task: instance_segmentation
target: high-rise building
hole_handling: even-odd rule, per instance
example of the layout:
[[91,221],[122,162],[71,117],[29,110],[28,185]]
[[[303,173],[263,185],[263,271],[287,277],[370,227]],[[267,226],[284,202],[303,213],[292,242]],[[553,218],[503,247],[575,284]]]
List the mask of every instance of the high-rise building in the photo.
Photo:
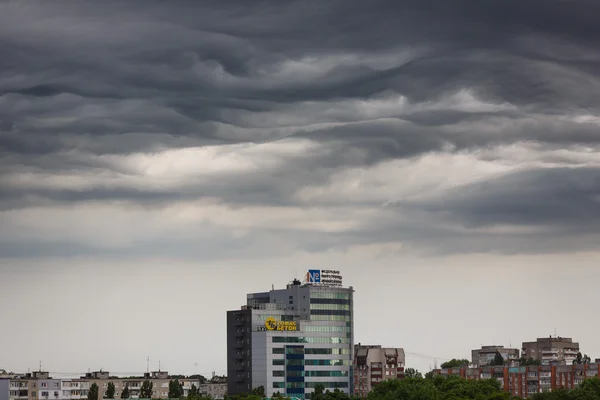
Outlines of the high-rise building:
[[383,381],[391,379],[401,379],[404,377],[405,355],[403,348],[383,348],[379,345],[363,345],[359,344],[355,346],[353,371],[354,373],[354,394],[363,397],[369,394],[372,388]]
[[492,345],[490,346],[483,346],[479,349],[472,350],[472,364],[481,367],[485,366],[492,365],[497,353],[501,355],[505,363],[509,363],[518,359],[519,357],[519,349],[511,348],[506,348],[503,346]]
[[579,343],[575,342],[570,338],[556,337],[549,336],[548,338],[539,338],[534,342],[523,342],[522,347],[522,357],[541,361],[541,365],[553,365],[562,364],[571,365],[576,358],[579,351]]
[[352,383],[353,337],[353,287],[343,288],[339,271],[321,270],[309,270],[304,283],[296,279],[283,289],[275,289],[265,292],[247,294],[247,303],[238,310],[227,312],[228,393],[232,395],[249,392],[262,386],[268,398],[278,392],[289,397],[309,398],[316,385],[322,385],[326,391],[338,389],[349,394],[353,392]]

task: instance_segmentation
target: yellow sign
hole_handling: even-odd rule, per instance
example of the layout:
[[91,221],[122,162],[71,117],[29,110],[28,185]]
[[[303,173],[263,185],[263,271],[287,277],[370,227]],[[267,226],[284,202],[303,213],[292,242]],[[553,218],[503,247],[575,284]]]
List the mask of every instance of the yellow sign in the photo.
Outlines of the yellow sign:
[[265,322],[265,328],[270,331],[298,331],[298,326],[296,321],[278,321],[272,317],[268,317]]

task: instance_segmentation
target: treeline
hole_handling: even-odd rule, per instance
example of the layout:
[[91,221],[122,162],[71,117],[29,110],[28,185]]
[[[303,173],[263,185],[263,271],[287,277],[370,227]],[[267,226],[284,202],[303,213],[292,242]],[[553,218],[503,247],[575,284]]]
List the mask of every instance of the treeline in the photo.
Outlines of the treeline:
[[[429,374],[425,377],[415,374],[417,376],[398,380],[388,380],[377,385],[366,398],[366,400],[522,400],[501,389],[501,383],[496,379],[469,380],[454,376],[433,376]],[[585,380],[575,389],[571,390],[559,389],[552,392],[532,394],[528,400],[600,400],[600,379],[595,377]],[[330,391],[324,391],[322,387],[317,386],[310,400],[360,400],[360,397],[348,395],[337,389]],[[227,400],[260,400],[265,397],[263,388],[256,388],[252,393],[227,397]],[[281,394],[275,393],[272,398],[279,397],[285,399]]]

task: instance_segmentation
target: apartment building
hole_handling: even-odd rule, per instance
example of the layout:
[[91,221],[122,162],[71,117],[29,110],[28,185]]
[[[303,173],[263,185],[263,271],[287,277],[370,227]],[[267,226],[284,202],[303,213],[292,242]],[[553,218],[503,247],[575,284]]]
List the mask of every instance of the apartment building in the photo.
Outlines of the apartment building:
[[208,383],[200,384],[199,393],[204,396],[210,396],[214,399],[224,399],[227,394],[227,383],[226,382],[222,383]]
[[264,387],[267,398],[278,392],[288,397],[309,398],[316,385],[323,385],[326,390],[338,389],[349,394],[353,393],[352,383],[353,337],[353,288],[342,288],[340,272],[327,270],[309,270],[304,283],[295,279],[284,288],[265,292],[247,294],[246,303],[240,310],[227,311],[228,394],[249,393],[253,388]]
[[401,379],[404,377],[405,355],[403,348],[382,348],[381,345],[361,345],[360,343],[354,347],[354,357],[353,368],[354,378],[354,394],[363,397],[367,395],[371,391],[373,387],[383,381],[391,379]]
[[576,358],[577,354],[579,351],[579,343],[575,342],[570,338],[556,337],[549,336],[548,338],[539,338],[534,342],[522,342],[522,357],[541,361],[541,365],[553,365],[562,364],[571,365]]
[[585,379],[600,376],[600,363],[590,364],[558,365],[549,365],[518,367],[509,367],[503,366],[468,368],[459,368],[440,370],[434,370],[436,374],[444,376],[458,376],[467,379],[488,379],[493,378],[499,381],[503,389],[515,396],[526,398],[536,393],[548,392],[559,389],[573,389]]
[[511,348],[506,348],[503,346],[491,345],[483,346],[479,349],[475,349],[471,351],[472,355],[472,362],[475,366],[482,367],[492,365],[495,357],[498,352],[503,358],[504,362],[510,363],[509,362],[518,360],[520,355],[519,349]]
[[[143,381],[149,380],[153,386],[152,398],[160,399],[168,397],[170,378],[167,371],[157,371],[145,374],[141,377],[133,377],[127,378],[111,377],[108,371],[99,371],[88,373],[79,378],[69,379],[52,379],[47,372],[37,372],[27,374],[11,379],[0,379],[0,400],[76,400],[87,399],[90,388],[94,383],[98,386],[100,396],[105,397],[110,381],[115,385],[115,398],[119,399],[123,391],[127,386],[131,399],[139,399]],[[179,379],[183,386],[185,397],[194,384],[199,390],[220,395],[221,397],[213,396],[217,398],[224,398],[223,387],[212,388],[206,384],[201,385],[198,379]]]

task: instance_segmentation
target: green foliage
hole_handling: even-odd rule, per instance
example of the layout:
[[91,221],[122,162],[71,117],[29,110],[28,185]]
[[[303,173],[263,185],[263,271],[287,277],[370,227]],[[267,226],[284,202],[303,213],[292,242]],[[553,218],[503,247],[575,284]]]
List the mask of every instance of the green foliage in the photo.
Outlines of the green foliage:
[[171,399],[178,399],[184,396],[183,383],[179,383],[179,379],[173,379],[175,380],[170,380],[169,385],[169,390],[168,397]]
[[95,383],[93,383],[90,387],[87,399],[90,400],[98,400],[98,395],[99,389],[97,384]]
[[244,394],[232,395],[227,395],[224,400],[261,400],[263,399],[259,396],[253,394],[249,394],[245,393]]
[[462,366],[467,366],[469,365],[469,361],[465,359],[452,359],[452,360],[442,363],[441,366],[442,369],[453,368],[458,368]]
[[152,398],[153,384],[150,380],[145,380],[142,384],[139,397],[143,399],[150,399]]
[[[406,378],[402,380],[389,380],[382,382],[375,387],[368,396],[366,400],[521,400],[516,397],[511,397],[510,393],[503,390],[500,383],[497,379],[490,379],[470,380],[454,376],[447,377],[438,375],[434,376],[427,378]],[[537,393],[530,396],[529,400],[600,400],[600,379],[596,378],[587,379],[576,389],[569,391],[561,389],[546,393]],[[342,400],[342,398],[326,398],[321,395],[315,400]],[[345,400],[351,400],[347,395]]]
[[588,364],[591,362],[591,358],[586,354],[582,356],[582,352],[578,352],[576,358],[577,359],[572,362],[575,364]]
[[496,379],[478,380],[469,380],[453,376],[448,377],[438,376],[428,378],[406,378],[403,380],[391,380],[385,381],[376,386],[368,396],[368,400],[464,400],[468,399],[477,400],[510,400],[510,394],[502,390],[499,383]]
[[404,374],[405,378],[422,378],[422,374],[417,370],[413,368],[407,368],[406,370],[405,368]]
[[121,394],[121,399],[126,399],[130,398],[130,391],[128,386],[125,386]]
[[187,399],[190,400],[212,400],[214,399],[210,396],[204,396],[200,394],[196,394],[198,395],[190,396],[188,395]]
[[518,361],[520,366],[532,366],[541,365],[541,360],[537,360],[530,357],[528,358],[522,357],[518,359]]
[[251,391],[251,395],[253,395],[258,396],[262,398],[266,397],[265,393],[265,389],[264,386],[260,386],[256,388],[255,388]]
[[502,355],[498,352],[496,352],[494,358],[492,362],[492,365],[496,366],[500,366],[504,365],[504,359]]
[[192,379],[198,379],[200,384],[203,384],[208,382],[207,378],[202,375],[198,374],[193,374],[195,375],[191,375],[187,378]]
[[323,392],[324,387],[321,385],[316,385],[313,393],[311,396],[311,400],[354,400],[355,398],[349,396],[338,388],[336,388],[332,391],[327,390]]
[[197,385],[193,384],[192,385],[189,391],[188,395],[188,399],[190,399],[198,396],[199,394],[199,389],[195,386]]
[[106,392],[106,398],[109,399],[114,399],[115,391],[115,386],[113,382],[109,382],[108,385]]

